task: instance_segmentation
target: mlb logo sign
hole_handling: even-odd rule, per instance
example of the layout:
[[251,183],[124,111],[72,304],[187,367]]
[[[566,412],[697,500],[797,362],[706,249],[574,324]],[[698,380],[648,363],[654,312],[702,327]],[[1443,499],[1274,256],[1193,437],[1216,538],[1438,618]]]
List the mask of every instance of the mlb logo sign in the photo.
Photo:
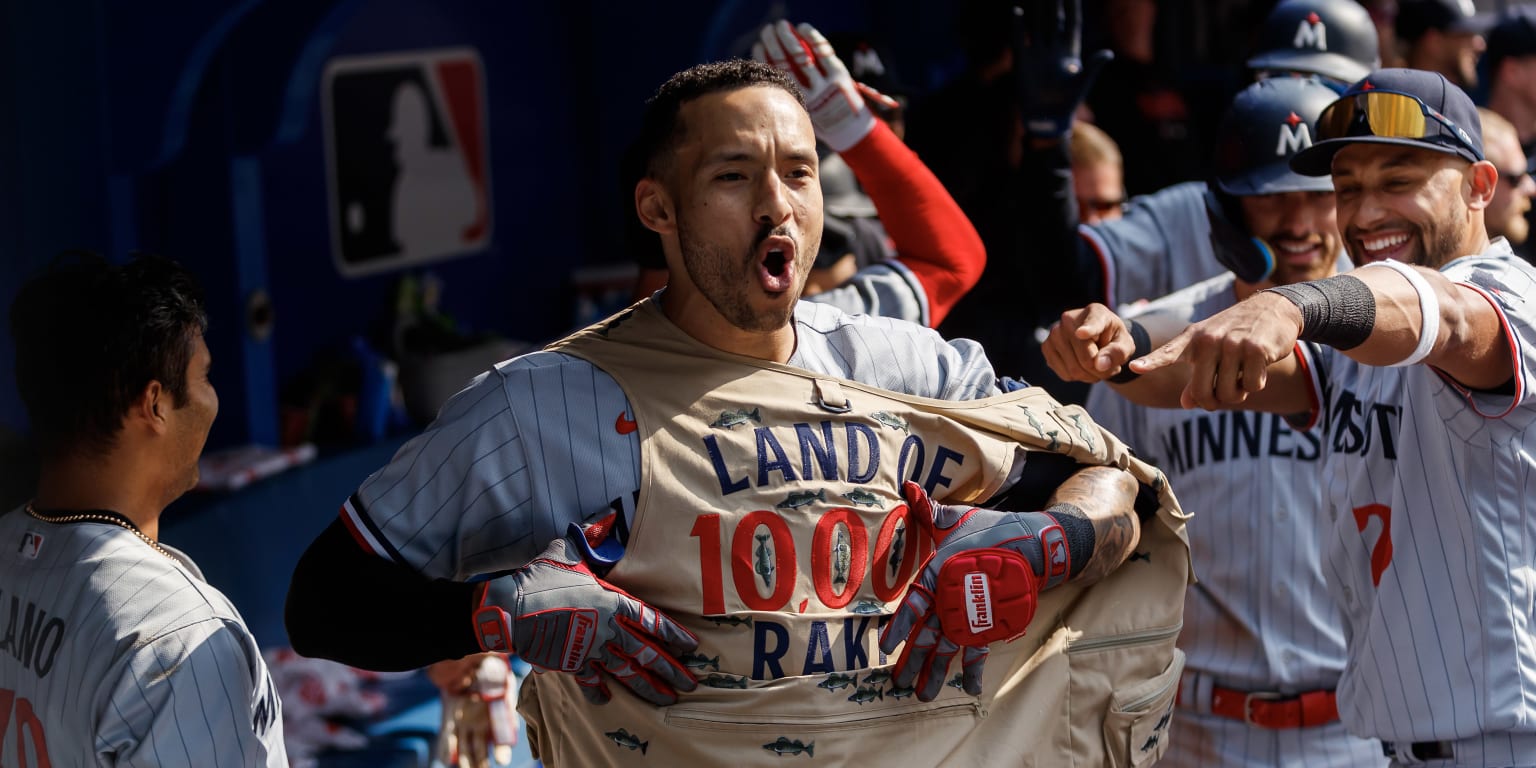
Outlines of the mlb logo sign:
[[29,531],[23,533],[18,550],[18,554],[27,559],[37,559],[40,553],[41,547],[43,543],[43,536],[35,532]]
[[328,63],[323,76],[322,112],[324,123],[333,259],[342,275],[356,276],[477,253],[489,247],[491,232],[491,203],[483,67],[474,49],[455,48],[403,53],[337,58]]

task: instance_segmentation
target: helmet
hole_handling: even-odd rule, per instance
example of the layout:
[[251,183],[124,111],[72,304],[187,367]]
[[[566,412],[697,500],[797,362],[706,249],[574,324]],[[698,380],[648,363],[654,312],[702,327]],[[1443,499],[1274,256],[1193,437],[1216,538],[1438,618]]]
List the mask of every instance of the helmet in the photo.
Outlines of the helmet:
[[1379,47],[1376,28],[1367,10],[1355,0],[1281,0],[1267,16],[1258,39],[1258,53],[1246,62],[1252,70],[1314,74],[1346,84],[1354,83],[1380,66]]
[[1320,113],[1338,98],[1335,92],[1314,78],[1281,77],[1258,81],[1237,94],[1218,127],[1214,162],[1215,172],[1214,185],[1224,193],[1236,196],[1260,195],[1294,191],[1328,191],[1332,189],[1331,177],[1305,177],[1292,171],[1289,165],[1290,157],[1313,144],[1313,132]]

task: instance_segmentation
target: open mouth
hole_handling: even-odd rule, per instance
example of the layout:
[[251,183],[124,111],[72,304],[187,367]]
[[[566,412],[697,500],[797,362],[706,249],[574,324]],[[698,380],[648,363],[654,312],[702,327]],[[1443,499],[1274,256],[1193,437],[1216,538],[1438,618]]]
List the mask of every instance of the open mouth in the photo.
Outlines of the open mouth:
[[794,266],[795,244],[789,237],[775,236],[766,239],[760,247],[759,268],[759,280],[764,291],[774,295],[791,289],[794,282]]

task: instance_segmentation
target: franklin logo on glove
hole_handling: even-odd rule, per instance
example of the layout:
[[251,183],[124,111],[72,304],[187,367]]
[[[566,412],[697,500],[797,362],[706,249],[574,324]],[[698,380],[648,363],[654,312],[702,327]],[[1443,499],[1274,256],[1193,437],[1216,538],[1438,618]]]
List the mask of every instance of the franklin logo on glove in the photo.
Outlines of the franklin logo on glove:
[[979,633],[993,628],[991,595],[986,574],[979,572],[973,572],[966,575],[967,614],[971,631]]

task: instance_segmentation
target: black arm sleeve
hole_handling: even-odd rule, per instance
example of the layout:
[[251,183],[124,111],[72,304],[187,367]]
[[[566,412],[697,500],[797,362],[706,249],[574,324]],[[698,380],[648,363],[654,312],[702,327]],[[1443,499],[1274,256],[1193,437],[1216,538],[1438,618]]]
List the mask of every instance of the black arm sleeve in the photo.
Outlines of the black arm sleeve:
[[1015,219],[1021,229],[1014,241],[1023,252],[1013,261],[1027,270],[1016,283],[1036,307],[1042,322],[1053,322],[1061,312],[1095,302],[1105,302],[1103,265],[1094,250],[1077,232],[1079,220],[1067,139],[1038,146],[1025,139],[1018,181],[1025,211],[1040,211],[1038,216],[1019,216]]
[[324,658],[375,671],[403,671],[480,652],[471,617],[476,586],[467,583],[428,579],[406,566],[375,556],[358,546],[339,519],[326,528],[303,554],[294,572],[285,604],[285,623],[293,649],[303,656]]

